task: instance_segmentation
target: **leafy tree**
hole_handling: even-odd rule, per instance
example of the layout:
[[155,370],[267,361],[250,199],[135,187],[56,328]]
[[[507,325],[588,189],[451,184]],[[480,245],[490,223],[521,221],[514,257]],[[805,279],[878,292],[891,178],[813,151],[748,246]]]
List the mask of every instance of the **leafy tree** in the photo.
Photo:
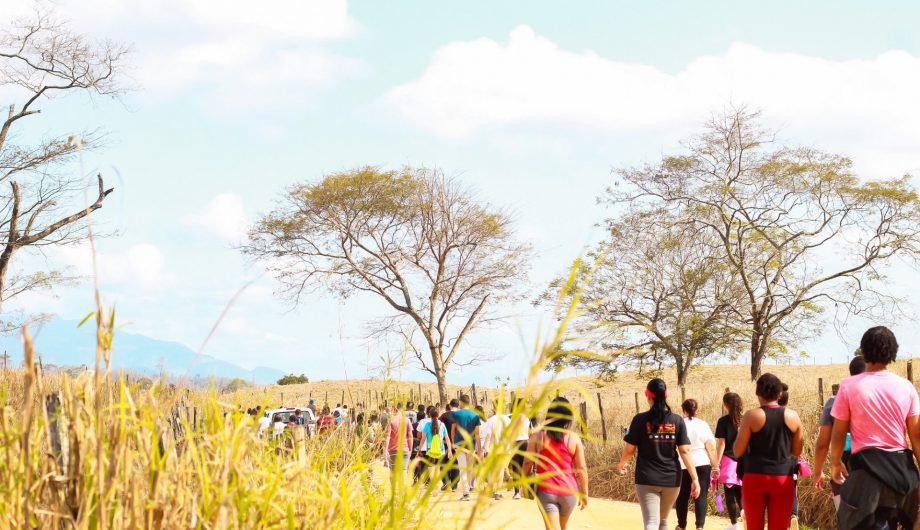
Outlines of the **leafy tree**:
[[[372,333],[398,333],[422,367],[437,379],[440,402],[447,400],[446,376],[448,367],[461,362],[458,356],[465,339],[473,328],[494,319],[493,302],[514,294],[523,281],[530,248],[516,240],[509,215],[477,200],[474,194],[437,170],[410,167],[395,171],[366,167],[328,175],[319,182],[294,186],[285,193],[280,207],[260,220],[252,230],[245,252],[266,264],[285,287],[285,293],[296,303],[304,290],[325,287],[342,298],[358,293],[369,293],[385,301],[393,314],[372,324]],[[468,357],[466,363],[477,361]]]
[[880,317],[889,316],[899,301],[876,287],[884,277],[884,268],[895,256],[914,257],[920,248],[920,200],[908,176],[881,180],[861,179],[853,173],[850,159],[810,147],[785,145],[776,141],[774,134],[759,125],[759,114],[740,107],[711,118],[703,133],[688,140],[684,154],[665,156],[660,162],[617,171],[621,180],[608,190],[607,200],[613,205],[629,207],[633,211],[667,211],[675,223],[713,242],[712,246],[743,290],[743,302],[735,305],[736,318],[747,327],[752,379],[759,376],[764,358],[815,332],[821,312],[831,306],[848,314],[864,313]]
[[304,384],[309,383],[308,377],[303,374],[299,375],[289,374],[280,378],[277,382],[278,385],[285,385]]
[[567,364],[594,370],[602,376],[610,376],[621,368],[657,369],[667,365],[675,368],[679,385],[683,385],[692,367],[709,359],[733,354],[743,339],[742,331],[734,320],[733,305],[741,295],[730,270],[722,263],[714,245],[698,234],[690,234],[664,212],[644,212],[637,214],[629,214],[608,222],[610,236],[595,253],[591,270],[582,272],[584,312],[579,317],[576,332],[577,342],[589,342],[582,350],[590,350],[590,354],[576,352],[560,357]]
[[118,77],[128,50],[125,46],[109,42],[96,42],[76,33],[40,12],[32,18],[16,21],[0,30],[0,85],[11,98],[19,101],[9,101],[7,117],[0,122],[0,183],[5,184],[0,189],[0,304],[19,294],[71,280],[63,271],[33,271],[15,275],[10,274],[12,259],[18,250],[78,241],[87,236],[86,225],[80,221],[102,206],[105,199],[114,190],[105,188],[102,177],[98,176],[98,193],[89,205],[79,207],[71,206],[76,196],[82,196],[83,182],[68,166],[80,151],[97,148],[101,137],[97,131],[73,131],[49,135],[29,142],[26,135],[16,133],[24,123],[38,120],[41,112],[40,105],[54,98],[77,93],[106,96],[118,96],[124,91]]
[[232,393],[247,387],[248,383],[242,378],[234,378],[227,383],[224,388],[224,391]]

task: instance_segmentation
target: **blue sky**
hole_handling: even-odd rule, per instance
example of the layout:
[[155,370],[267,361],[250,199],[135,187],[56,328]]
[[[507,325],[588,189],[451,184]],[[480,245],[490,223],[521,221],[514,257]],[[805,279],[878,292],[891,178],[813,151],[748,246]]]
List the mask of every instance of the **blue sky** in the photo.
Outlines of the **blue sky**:
[[[608,183],[611,168],[638,163],[671,151],[711,112],[733,101],[763,108],[766,121],[790,141],[805,142],[850,155],[861,174],[878,178],[920,170],[920,111],[913,96],[920,81],[920,35],[914,27],[920,8],[912,2],[773,2],[767,5],[732,2],[463,2],[223,1],[57,0],[55,9],[81,32],[134,43],[130,83],[138,89],[119,102],[74,97],[47,103],[28,133],[63,132],[101,126],[110,132],[110,146],[83,159],[84,170],[100,169],[118,188],[96,220],[120,234],[98,244],[106,303],[117,305],[121,321],[133,331],[198,348],[234,291],[253,280],[206,349],[208,354],[249,367],[265,365],[308,374],[315,379],[365,376],[384,346],[366,342],[362,322],[388,309],[375,299],[356,298],[344,303],[318,292],[293,311],[272,294],[277,285],[235,251],[247,223],[269,209],[284,186],[360,165],[432,165],[464,179],[486,200],[514,211],[522,236],[532,241],[538,253],[529,277],[535,294],[601,233],[594,226],[606,213],[594,201]],[[505,327],[476,333],[468,346],[505,355],[502,363],[457,372],[452,381],[492,383],[494,376],[520,376],[542,315],[526,304],[505,309],[513,316]],[[17,302],[24,311],[50,311],[76,320],[92,308],[91,282],[79,286],[26,296]],[[818,360],[843,359],[865,323],[854,321],[841,340],[832,332],[804,348]],[[48,253],[47,262],[90,274],[88,248],[74,247]],[[0,7],[0,22],[32,9],[31,1],[5,0]],[[920,337],[907,321],[897,330],[907,351]],[[908,293],[919,294],[909,272],[899,269],[892,277]],[[46,259],[30,255],[20,265],[29,267]],[[427,377],[407,368],[404,377]]]

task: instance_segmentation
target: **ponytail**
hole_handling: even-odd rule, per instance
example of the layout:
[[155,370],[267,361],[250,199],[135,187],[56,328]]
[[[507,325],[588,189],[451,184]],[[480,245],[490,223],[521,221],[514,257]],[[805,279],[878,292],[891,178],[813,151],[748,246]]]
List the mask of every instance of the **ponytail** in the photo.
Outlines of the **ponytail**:
[[438,411],[437,407],[432,406],[428,408],[427,413],[431,421],[431,430],[432,436],[439,433],[440,429]]
[[667,402],[667,388],[666,384],[662,379],[656,378],[649,382],[646,389],[646,395],[653,400],[650,410],[651,416],[651,433],[657,433],[659,426],[663,423],[665,419],[672,411]]

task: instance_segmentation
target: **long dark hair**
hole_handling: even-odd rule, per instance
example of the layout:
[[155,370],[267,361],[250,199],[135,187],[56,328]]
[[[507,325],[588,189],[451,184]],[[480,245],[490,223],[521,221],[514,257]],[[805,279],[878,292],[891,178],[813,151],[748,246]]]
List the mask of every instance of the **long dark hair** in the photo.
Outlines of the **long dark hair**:
[[737,428],[740,426],[741,417],[743,408],[743,400],[737,393],[729,392],[724,395],[722,401],[728,411],[728,415],[733,426]]
[[432,437],[440,432],[439,416],[439,412],[438,407],[432,406],[427,409],[427,414],[431,421],[431,429]]
[[650,408],[651,416],[651,433],[657,433],[659,425],[663,423],[665,419],[672,411],[667,402],[667,387],[665,382],[661,378],[656,378],[649,381],[646,390],[648,397],[652,398],[653,402]]
[[573,411],[570,403],[565,397],[559,396],[552,401],[547,414],[547,433],[549,437],[557,442],[562,442],[566,430],[570,429],[573,419]]

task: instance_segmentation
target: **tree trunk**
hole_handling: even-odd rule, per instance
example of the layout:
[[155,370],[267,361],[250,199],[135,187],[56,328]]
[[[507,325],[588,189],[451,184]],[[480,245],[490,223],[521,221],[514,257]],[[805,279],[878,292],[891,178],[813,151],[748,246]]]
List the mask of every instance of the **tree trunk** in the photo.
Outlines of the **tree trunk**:
[[767,344],[769,339],[769,335],[761,331],[760,326],[756,326],[752,334],[751,347],[751,364],[750,369],[751,377],[751,381],[755,381],[761,375],[762,369],[762,365],[767,349]]
[[675,364],[677,375],[677,383],[679,387],[686,385],[686,380],[689,370],[689,361],[686,366],[683,362],[679,362]]
[[436,376],[438,389],[439,399],[440,406],[443,410],[449,400],[448,395],[446,377],[446,371],[442,368],[437,368],[436,371]]
[[10,263],[14,251],[14,247],[12,243],[9,243],[4,249],[0,257],[0,311],[5,301],[5,290]]

